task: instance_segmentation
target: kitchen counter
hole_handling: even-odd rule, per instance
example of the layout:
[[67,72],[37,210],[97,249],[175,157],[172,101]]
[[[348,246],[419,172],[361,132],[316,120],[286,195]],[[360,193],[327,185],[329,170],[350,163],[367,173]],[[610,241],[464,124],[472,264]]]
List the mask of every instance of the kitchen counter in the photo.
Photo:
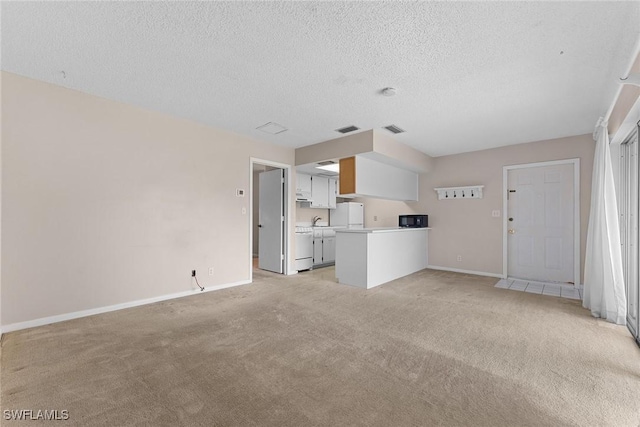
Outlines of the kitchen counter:
[[379,227],[377,228],[366,228],[356,229],[342,228],[344,229],[336,228],[335,230],[336,232],[357,233],[376,233],[399,232],[406,232],[413,231],[428,230],[432,228],[420,228],[398,227]]
[[388,228],[336,229],[336,253],[335,257],[336,277],[339,283],[360,287],[367,289],[374,287],[427,268],[428,262],[428,232],[431,228],[405,228],[392,227]]

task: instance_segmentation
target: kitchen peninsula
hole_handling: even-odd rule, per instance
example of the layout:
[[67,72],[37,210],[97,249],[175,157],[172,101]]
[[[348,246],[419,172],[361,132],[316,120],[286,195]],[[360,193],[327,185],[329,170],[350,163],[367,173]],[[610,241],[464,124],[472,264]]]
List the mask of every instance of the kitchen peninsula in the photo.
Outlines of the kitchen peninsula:
[[336,229],[336,256],[335,265],[336,277],[339,283],[369,289],[426,268],[428,264],[428,228],[393,228]]

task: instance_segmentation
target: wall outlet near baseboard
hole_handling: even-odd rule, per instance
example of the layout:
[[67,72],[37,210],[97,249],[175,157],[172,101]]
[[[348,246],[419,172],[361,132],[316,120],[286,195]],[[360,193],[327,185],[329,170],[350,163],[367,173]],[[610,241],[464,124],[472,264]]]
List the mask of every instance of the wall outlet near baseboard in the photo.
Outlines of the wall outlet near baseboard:
[[214,267],[210,267],[208,270],[208,274],[209,276],[213,276],[214,274]]
[[461,255],[457,255],[457,262],[461,262],[462,261],[462,257]]

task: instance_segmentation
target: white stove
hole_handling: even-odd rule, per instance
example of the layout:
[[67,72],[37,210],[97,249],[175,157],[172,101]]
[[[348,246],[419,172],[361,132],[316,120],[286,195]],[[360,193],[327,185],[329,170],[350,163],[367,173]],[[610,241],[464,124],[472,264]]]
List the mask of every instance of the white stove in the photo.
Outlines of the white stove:
[[295,231],[296,232],[295,239],[295,268],[299,271],[312,269],[313,263],[313,228],[304,226],[296,226]]

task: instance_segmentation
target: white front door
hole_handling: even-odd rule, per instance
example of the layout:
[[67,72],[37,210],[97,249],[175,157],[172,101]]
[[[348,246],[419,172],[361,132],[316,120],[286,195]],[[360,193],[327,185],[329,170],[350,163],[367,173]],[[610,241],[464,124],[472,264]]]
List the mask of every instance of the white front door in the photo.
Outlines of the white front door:
[[507,240],[508,250],[508,277],[547,282],[574,283],[574,234],[575,230],[574,217],[574,164],[556,164],[558,165],[519,168],[508,170],[508,204],[507,217],[508,236]]
[[260,269],[268,270],[278,273],[283,273],[284,253],[284,170],[280,169],[260,173],[259,178],[259,201],[258,218],[259,222],[258,226],[259,236],[258,246],[259,258],[258,264]]

